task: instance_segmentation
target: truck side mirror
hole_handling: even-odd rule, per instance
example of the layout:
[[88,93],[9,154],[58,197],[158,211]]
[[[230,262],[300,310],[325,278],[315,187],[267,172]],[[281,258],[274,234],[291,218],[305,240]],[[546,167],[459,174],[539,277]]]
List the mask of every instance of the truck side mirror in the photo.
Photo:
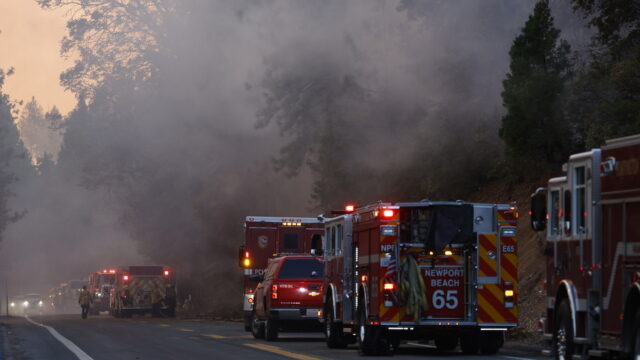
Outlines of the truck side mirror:
[[262,275],[258,274],[253,274],[249,276],[249,279],[256,282],[262,282],[264,280]]
[[534,231],[542,231],[546,229],[546,224],[547,220],[546,217],[547,213],[546,208],[546,194],[543,188],[539,188],[531,197],[531,203],[530,214],[531,226]]

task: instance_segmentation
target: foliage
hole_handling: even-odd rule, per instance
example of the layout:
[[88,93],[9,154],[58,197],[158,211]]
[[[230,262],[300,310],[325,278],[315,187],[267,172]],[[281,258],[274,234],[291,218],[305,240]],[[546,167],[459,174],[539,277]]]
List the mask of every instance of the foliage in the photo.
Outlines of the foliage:
[[582,117],[587,147],[601,146],[605,139],[640,133],[640,0],[620,1],[588,0],[573,0],[574,8],[588,18],[590,26],[597,30],[591,49],[591,64],[581,72],[575,87],[576,97],[586,99],[576,106]]
[[555,163],[563,161],[572,149],[569,124],[562,110],[562,98],[566,84],[570,76],[569,43],[559,39],[560,31],[554,27],[548,1],[540,0],[522,29],[521,34],[516,37],[509,53],[511,60],[509,73],[503,83],[504,90],[502,96],[507,113],[503,118],[499,134],[506,144],[508,157],[513,167],[522,171],[531,166],[531,160],[537,160],[533,163]]

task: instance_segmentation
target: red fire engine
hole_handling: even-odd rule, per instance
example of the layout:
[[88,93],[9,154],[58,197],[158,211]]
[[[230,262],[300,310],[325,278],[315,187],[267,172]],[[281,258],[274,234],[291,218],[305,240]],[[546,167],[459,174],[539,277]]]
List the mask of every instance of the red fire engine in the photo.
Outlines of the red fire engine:
[[608,140],[602,148],[570,156],[568,163],[564,166],[565,176],[549,179],[548,189],[539,189],[532,197],[531,219],[534,230],[546,230],[546,249],[547,277],[546,282],[547,310],[540,322],[545,338],[551,343],[551,350],[544,351],[560,359],[596,357],[607,357],[613,353],[634,355],[633,359],[640,359],[640,200],[640,135]]
[[239,250],[239,266],[244,268],[243,285],[244,292],[243,307],[246,331],[251,331],[251,318],[253,307],[253,294],[258,282],[250,278],[251,274],[262,275],[268,264],[269,258],[284,254],[319,254],[322,248],[322,239],[323,229],[321,220],[314,218],[290,217],[271,217],[247,216],[245,222],[245,241]]
[[506,330],[517,325],[518,318],[517,297],[517,263],[516,208],[508,205],[421,201],[410,203],[378,203],[355,209],[352,213],[325,220],[325,287],[323,314],[329,347],[344,347],[349,343],[357,342],[361,354],[377,354],[392,351],[403,339],[434,340],[439,350],[451,350],[457,347],[459,339],[463,352],[470,354],[480,351],[486,354],[496,353],[503,344]]

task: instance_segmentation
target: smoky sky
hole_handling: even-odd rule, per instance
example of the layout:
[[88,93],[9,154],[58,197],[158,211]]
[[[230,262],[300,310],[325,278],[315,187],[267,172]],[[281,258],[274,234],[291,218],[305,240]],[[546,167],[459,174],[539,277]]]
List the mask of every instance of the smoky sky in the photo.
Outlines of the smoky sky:
[[[501,83],[508,69],[508,49],[534,7],[534,1],[489,0],[485,1],[373,1],[369,0],[291,1],[279,0],[193,1],[163,1],[169,9],[156,32],[159,48],[144,55],[158,69],[144,86],[132,86],[116,77],[110,81],[110,94],[96,99],[108,99],[111,105],[89,104],[95,116],[67,126],[60,162],[49,175],[27,176],[18,183],[10,206],[27,212],[21,220],[9,226],[0,253],[11,288],[18,292],[45,291],[48,287],[73,278],[81,278],[102,267],[135,263],[166,263],[187,274],[230,279],[229,286],[240,286],[234,253],[241,241],[244,215],[316,216],[320,211],[309,197],[315,174],[304,164],[295,178],[274,170],[273,159],[290,139],[273,123],[258,128],[256,114],[265,107],[266,80],[271,76],[299,78],[315,74],[317,78],[353,78],[366,93],[368,99],[353,111],[355,126],[368,134],[353,151],[359,163],[392,170],[400,164],[418,160],[410,157],[421,144],[415,134],[426,134],[436,140],[443,123],[454,122],[462,129],[471,128],[478,119],[490,119],[496,130],[499,125]],[[577,25],[565,19],[574,16],[566,4],[552,3],[570,31]],[[203,291],[201,297],[220,298],[220,294]],[[98,185],[87,187],[87,169],[94,172],[88,177]],[[231,297],[220,305],[235,304],[237,299]],[[136,169],[131,175],[123,176],[130,167]],[[497,133],[491,138],[499,143]]]

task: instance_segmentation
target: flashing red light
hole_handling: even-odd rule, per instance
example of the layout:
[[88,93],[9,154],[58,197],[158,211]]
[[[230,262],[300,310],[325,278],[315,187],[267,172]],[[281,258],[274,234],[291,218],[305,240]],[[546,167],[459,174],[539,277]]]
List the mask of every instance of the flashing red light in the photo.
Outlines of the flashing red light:
[[353,212],[355,210],[355,206],[351,204],[349,204],[345,206],[345,211],[348,212]]
[[395,283],[384,283],[384,290],[386,290],[393,291],[395,288]]
[[273,286],[272,284],[272,291],[271,298],[274,299],[278,299],[278,292],[277,294],[278,289],[278,285],[274,284]]
[[364,282],[368,281],[368,276],[366,275],[362,275],[361,280]]
[[114,269],[110,269],[109,272],[111,274],[115,274],[116,272],[116,270]]
[[124,281],[128,281],[129,279],[129,275],[123,275],[123,279]]
[[384,210],[383,211],[383,217],[389,218],[394,216],[394,211],[390,209],[386,209]]
[[249,258],[250,256],[249,251],[245,251],[244,256],[245,258]]
[[164,276],[167,277],[168,277],[170,273],[169,270],[164,270]]

